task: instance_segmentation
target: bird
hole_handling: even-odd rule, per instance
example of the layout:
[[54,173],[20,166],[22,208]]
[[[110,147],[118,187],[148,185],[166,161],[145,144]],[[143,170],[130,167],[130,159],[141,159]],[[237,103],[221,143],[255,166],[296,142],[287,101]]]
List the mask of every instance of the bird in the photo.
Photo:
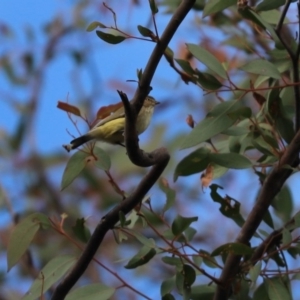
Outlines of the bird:
[[[85,134],[79,137],[74,139],[68,144],[62,146],[69,152],[75,149],[88,142],[93,140],[97,140],[105,142],[112,144],[118,144],[124,146],[124,137],[125,119],[125,115],[124,106],[123,106],[105,118],[101,120]],[[159,104],[152,96],[148,95],[145,100],[141,109],[137,117],[136,124],[136,128],[138,136],[145,131],[148,127],[151,121],[155,106]]]

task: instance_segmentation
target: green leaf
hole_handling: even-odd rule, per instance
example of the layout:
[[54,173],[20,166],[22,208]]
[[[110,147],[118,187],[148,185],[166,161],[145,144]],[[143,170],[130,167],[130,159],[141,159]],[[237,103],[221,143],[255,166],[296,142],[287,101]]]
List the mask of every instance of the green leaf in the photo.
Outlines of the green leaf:
[[61,278],[73,267],[77,260],[75,257],[68,255],[64,255],[62,256],[58,256],[49,261],[46,265],[39,273],[36,279],[29,290],[21,300],[32,300],[40,298],[41,294],[45,293],[49,288]]
[[190,286],[195,282],[196,277],[196,273],[193,267],[187,264],[184,264],[182,272],[184,276],[184,284]]
[[222,187],[218,185],[214,184],[210,185],[211,192],[210,194],[213,201],[218,203],[221,204],[220,211],[223,215],[233,220],[238,226],[242,227],[245,221],[240,213],[240,203],[236,200],[227,195],[224,197],[218,194],[217,190],[220,188],[222,189]]
[[209,161],[207,160],[209,151],[209,149],[205,148],[199,148],[187,156],[182,160],[180,161],[175,170],[174,175],[174,181],[176,181],[179,176],[187,176],[193,174],[198,173],[204,170],[205,170],[208,165]]
[[189,148],[206,141],[218,134],[226,130],[230,127],[239,119],[240,115],[233,113],[237,111],[244,112],[239,110],[240,106],[239,102],[235,100],[223,102],[215,106],[210,113],[207,114],[206,118],[197,124],[190,133],[186,137],[181,145],[181,149]]
[[72,230],[75,235],[78,239],[84,243],[87,243],[90,238],[91,235],[89,230],[85,225],[86,222],[84,218],[79,218],[81,219],[77,219],[75,224],[76,225],[72,226]]
[[274,229],[274,225],[272,217],[269,211],[270,210],[267,210],[263,218],[263,221],[269,226],[273,229]]
[[212,256],[216,256],[220,255],[224,253],[228,254],[243,255],[251,255],[253,252],[253,250],[248,246],[244,244],[240,243],[227,243],[223,245],[222,245],[214,250],[211,254]]
[[161,178],[159,182],[159,186],[161,190],[165,193],[166,197],[166,202],[163,209],[163,212],[165,212],[171,208],[174,204],[175,203],[176,191],[170,188],[169,184],[166,179],[162,178]]
[[82,300],[86,299],[91,300],[106,300],[111,299],[111,298],[115,291],[115,289],[104,285],[99,283],[95,284],[92,284],[81,287],[71,291],[65,298],[65,300]]
[[137,26],[138,30],[142,36],[147,37],[151,37],[155,36],[153,32],[149,29],[140,25]]
[[104,150],[96,146],[93,150],[93,154],[95,155],[97,159],[94,162],[95,166],[103,170],[107,171],[109,170],[111,166],[111,162],[110,157]]
[[143,246],[137,254],[132,257],[125,267],[127,269],[132,269],[145,264],[151,260],[156,254],[156,250],[154,248],[150,248],[147,246]]
[[247,72],[261,75],[266,76],[268,76],[272,78],[279,79],[281,78],[281,76],[277,68],[270,62],[266,60],[260,59],[256,59],[258,60],[253,60],[248,63],[242,67],[240,68],[243,70]]
[[[274,9],[276,9],[285,4],[285,0],[265,0],[263,1],[257,5],[256,10],[257,12],[262,11],[268,11]],[[297,0],[292,1],[293,2]]]
[[199,253],[201,256],[203,260],[203,263],[209,267],[212,268],[218,268],[218,264],[215,258],[210,255],[210,253],[204,250],[200,249],[199,252]]
[[162,296],[161,300],[175,300],[175,297],[171,294],[164,294],[166,295]]
[[137,240],[141,242],[143,245],[148,247],[149,248],[155,248],[156,246],[155,241],[151,238],[147,238],[143,235],[140,233],[136,231],[132,230],[130,233],[134,236],[135,236]]
[[164,256],[166,257],[162,257],[162,261],[167,264],[170,265],[174,266],[179,270],[183,269],[182,268],[183,262],[180,258],[176,257]]
[[[275,9],[274,10],[264,11],[260,12],[259,14],[262,19],[266,22],[270,24],[275,25],[277,24],[281,16],[281,12]],[[285,18],[283,23],[286,24],[290,21],[286,18]]]
[[162,297],[168,294],[174,289],[175,285],[175,276],[172,277],[167,279],[162,282],[160,290],[160,293]]
[[212,300],[215,293],[216,285],[211,285],[203,284],[205,285],[201,285],[193,286],[192,289],[190,299],[195,300],[200,300],[198,299],[205,300]]
[[51,224],[47,216],[43,214],[39,213],[35,213],[30,215],[24,219],[19,223],[16,226],[13,230],[9,238],[8,246],[7,251],[7,259],[8,271],[17,263],[22,256],[27,250],[36,233],[41,227],[45,229],[50,228]]
[[174,235],[177,236],[179,235],[189,227],[191,223],[196,222],[198,219],[198,217],[183,217],[179,215],[178,215],[173,222],[171,227]]
[[281,278],[274,277],[274,278],[269,279],[265,279],[265,281],[269,298],[273,300],[283,300],[281,299],[288,300],[292,300],[291,296],[289,292],[283,282]]
[[63,174],[61,185],[61,190],[65,189],[65,188],[71,184],[76,177],[77,177],[87,164],[89,160],[90,155],[89,154],[82,151],[78,151],[72,155],[67,163],[66,167]]
[[107,28],[105,25],[100,22],[95,21],[91,23],[90,23],[87,28],[86,31],[90,32],[94,30],[98,27],[103,28]]
[[255,287],[257,279],[260,274],[262,265],[262,263],[260,260],[256,265],[250,268],[249,272],[249,276],[252,282],[252,286],[253,284]]
[[208,73],[202,72],[196,69],[195,72],[195,73],[197,76],[197,80],[203,89],[210,90],[217,90],[223,86],[221,82],[217,80],[214,76]]
[[211,53],[202,47],[198,45],[194,44],[187,44],[187,48],[196,59],[201,62],[205,65],[212,71],[216,73],[216,74],[224,79],[227,79],[227,75],[225,70],[222,65],[218,60],[218,59],[214,57]]
[[275,31],[273,27],[269,24],[256,12],[251,8],[250,7],[246,7],[242,9],[238,9],[238,10],[242,17],[243,17],[250,20],[268,32],[269,35],[271,36],[275,43],[276,48],[281,49],[283,49],[284,48]]
[[179,65],[182,69],[183,71],[190,75],[193,75],[195,72],[193,68],[191,66],[189,62],[189,61],[181,59],[175,59],[175,60]]
[[282,232],[282,245],[285,246],[289,246],[291,243],[293,239],[291,234],[289,230],[285,228],[284,228]]
[[261,300],[263,299],[270,300],[270,298],[268,296],[267,290],[265,282],[263,282],[255,291],[253,296],[253,300]]
[[218,165],[231,169],[241,169],[250,168],[252,165],[251,161],[242,155],[241,154],[233,153],[212,153],[208,154],[208,157],[211,162],[213,162]]
[[291,219],[293,210],[294,208],[292,196],[290,188],[288,186],[284,186],[277,195],[272,202],[272,206],[275,210],[276,215],[281,218],[281,220],[285,223],[289,220]]
[[151,11],[153,15],[157,13],[159,12],[157,11],[159,11],[157,6],[155,0],[149,0],[149,3]]
[[113,44],[118,44],[122,42],[126,39],[126,37],[121,35],[117,35],[109,33],[105,33],[101,31],[97,30],[96,33],[99,38],[108,43]]
[[203,12],[203,18],[211,14],[214,14],[218,12],[222,11],[231,6],[236,5],[236,1],[232,0],[209,0],[205,6]]

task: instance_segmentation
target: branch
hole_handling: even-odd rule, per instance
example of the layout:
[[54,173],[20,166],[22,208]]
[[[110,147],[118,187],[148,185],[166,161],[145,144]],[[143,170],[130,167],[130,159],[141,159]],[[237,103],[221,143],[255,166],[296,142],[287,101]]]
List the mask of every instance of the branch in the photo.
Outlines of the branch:
[[[250,240],[257,229],[270,205],[274,198],[279,192],[288,177],[291,175],[292,171],[289,165],[294,167],[298,160],[298,155],[300,148],[300,132],[299,130],[284,153],[278,165],[276,165],[265,180],[257,200],[252,210],[242,228],[236,240],[237,243],[249,244]],[[236,275],[239,271],[239,265],[241,256],[229,254],[220,278],[221,286],[220,284],[217,288],[214,300],[228,299],[230,291],[230,285]]]
[[135,127],[136,119],[137,115],[143,104],[145,98],[149,92],[150,83],[159,62],[169,42],[180,24],[194,4],[195,0],[184,0],[177,9],[166,29],[163,34],[161,39],[157,44],[151,56],[140,81],[139,86],[134,96],[132,105],[128,100],[125,94],[120,93],[124,106],[126,115],[125,136],[125,144],[131,161],[140,166],[153,166],[148,174],[142,180],[135,191],[127,198],[114,208],[103,218],[96,228],[79,259],[73,269],[57,287],[51,299],[54,300],[62,300],[67,294],[84,272],[93,258],[102,242],[107,232],[114,227],[119,220],[119,214],[121,210],[125,215],[132,210],[135,206],[141,202],[143,198],[149,190],[155,183],[164,170],[168,163],[170,158],[169,154],[165,148],[158,149],[148,154],[139,149],[138,140]]
[[161,156],[164,149],[159,149],[149,154],[144,152],[139,148],[138,141],[138,137],[136,133],[136,119],[146,97],[151,89],[150,84],[157,66],[174,34],[183,20],[191,9],[195,2],[195,0],[183,0],[175,12],[157,44],[156,45],[147,64],[143,74],[139,82],[139,85],[133,98],[133,99],[129,106],[128,100],[121,96],[124,106],[126,115],[125,138],[125,143],[128,156],[133,163],[142,167],[147,167],[152,165],[157,161],[156,157]]
[[154,184],[165,168],[168,163],[168,159],[163,163],[153,166],[149,173],[144,177],[135,191],[127,198],[109,212],[101,221],[97,226],[76,264],[69,274],[65,278],[57,287],[51,299],[54,300],[62,300],[67,294],[84,272],[93,258],[102,242],[107,232],[114,227],[114,226],[119,220],[119,212],[121,211],[125,215],[131,211],[144,197],[149,190]]
[[[298,63],[300,52],[300,24],[299,22],[298,33],[298,45],[296,51],[293,50],[292,46],[288,45],[288,43],[285,38],[286,38],[286,35],[282,32],[283,27],[283,23],[290,5],[291,4],[291,0],[287,0],[284,7],[279,21],[275,29],[275,31],[279,39],[288,53],[291,59],[292,63],[293,76],[292,81],[295,82],[299,82],[299,70]],[[294,98],[296,110],[295,119],[295,131],[298,131],[300,128],[300,90],[298,85],[294,86]],[[300,11],[299,2],[297,4],[298,16]],[[291,39],[291,43],[294,43],[293,39]]]
[[296,229],[295,224],[295,218],[300,212],[296,212],[298,213],[281,228],[273,231],[255,250],[253,254],[250,259],[251,264],[254,265],[262,258],[264,253],[269,252],[267,251],[275,245],[279,244],[282,239],[282,232],[285,228],[289,230],[291,232]]

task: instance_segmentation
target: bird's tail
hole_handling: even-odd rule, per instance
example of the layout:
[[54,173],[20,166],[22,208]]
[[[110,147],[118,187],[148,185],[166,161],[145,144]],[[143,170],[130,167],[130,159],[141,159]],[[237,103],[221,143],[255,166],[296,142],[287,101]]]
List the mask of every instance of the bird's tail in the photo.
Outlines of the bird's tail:
[[63,145],[63,146],[68,152],[79,147],[89,141],[93,139],[93,137],[87,134],[74,139],[67,145]]

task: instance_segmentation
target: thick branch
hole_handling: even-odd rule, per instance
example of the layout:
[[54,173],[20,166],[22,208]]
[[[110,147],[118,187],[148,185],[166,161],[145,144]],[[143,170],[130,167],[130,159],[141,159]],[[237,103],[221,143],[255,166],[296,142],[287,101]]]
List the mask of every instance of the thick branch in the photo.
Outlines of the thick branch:
[[93,258],[102,242],[107,232],[114,227],[114,226],[119,220],[119,212],[121,211],[125,214],[129,213],[134,207],[140,203],[148,191],[155,183],[167,165],[170,157],[165,157],[165,160],[154,166],[152,168],[148,174],[144,177],[135,191],[127,198],[109,212],[100,222],[93,233],[84,250],[73,269],[57,287],[51,299],[54,300],[62,300],[67,294],[84,272]]
[[169,154],[165,148],[158,149],[149,154],[139,149],[138,140],[135,127],[136,117],[143,104],[144,99],[149,92],[149,86],[157,66],[168,44],[178,27],[193,5],[196,0],[186,0],[181,3],[163,34],[160,40],[157,44],[151,56],[143,74],[137,90],[133,99],[133,103],[130,104],[125,94],[119,93],[123,101],[126,115],[125,138],[125,144],[131,161],[140,166],[153,166],[149,172],[140,183],[135,191],[127,198],[114,208],[104,217],[96,228],[81,256],[72,270],[57,287],[52,297],[52,300],[62,300],[67,294],[84,272],[93,258],[98,248],[101,244],[105,235],[119,220],[119,212],[122,211],[125,215],[132,210],[135,206],[141,202],[143,198],[149,190],[155,183],[167,165],[170,158]]
[[[250,240],[257,229],[270,205],[274,198],[279,192],[288,177],[291,175],[292,171],[288,166],[296,167],[294,163],[298,161],[298,155],[300,148],[300,131],[298,131],[291,143],[286,150],[277,166],[276,165],[264,182],[256,203],[253,208],[241,230],[236,240],[239,243],[249,244]],[[230,290],[230,285],[233,279],[239,270],[240,256],[229,254],[220,278],[222,284],[218,286],[214,299],[219,300],[228,299]]]

